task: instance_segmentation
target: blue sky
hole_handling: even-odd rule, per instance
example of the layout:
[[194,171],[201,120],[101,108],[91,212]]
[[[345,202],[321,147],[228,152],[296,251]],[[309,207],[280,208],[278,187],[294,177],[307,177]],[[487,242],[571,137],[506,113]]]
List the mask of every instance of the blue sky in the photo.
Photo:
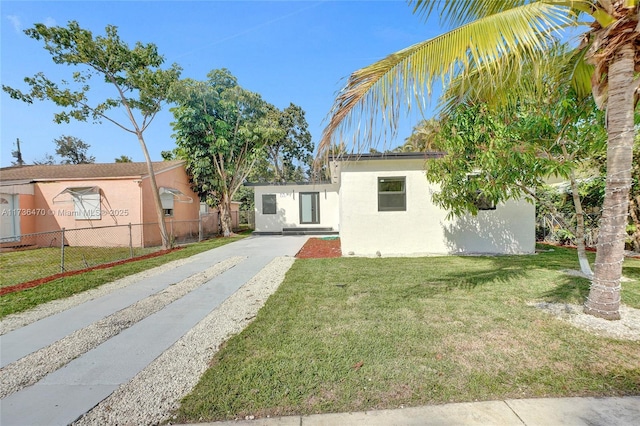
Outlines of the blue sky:
[[[120,37],[132,46],[137,41],[156,44],[167,65],[176,62],[183,68],[182,76],[205,81],[207,72],[219,68],[228,68],[244,88],[258,93],[267,101],[282,109],[292,102],[304,108],[314,142],[318,142],[336,93],[350,73],[409,45],[433,37],[441,32],[437,26],[426,23],[402,0],[383,1],[89,1],[0,1],[1,23],[1,84],[26,89],[22,79],[41,71],[53,79],[70,78],[73,68],[54,64],[41,43],[26,36],[22,31],[38,23],[64,26],[72,19],[95,34],[103,34],[105,26],[111,24],[118,27]],[[143,155],[135,136],[107,122],[100,124],[86,123],[54,124],[52,115],[59,109],[47,101],[29,105],[11,99],[2,91],[1,106],[1,166],[10,166],[16,138],[20,138],[23,157],[28,164],[55,152],[54,139],[63,135],[74,136],[91,145],[89,152],[99,162],[112,162],[121,155],[128,155],[135,161],[144,161]],[[165,107],[144,135],[153,160],[161,160],[160,151],[174,148],[169,108]],[[390,148],[402,142],[420,118],[416,114],[403,118],[398,139],[387,143]],[[116,119],[125,120],[123,112],[115,112]]]

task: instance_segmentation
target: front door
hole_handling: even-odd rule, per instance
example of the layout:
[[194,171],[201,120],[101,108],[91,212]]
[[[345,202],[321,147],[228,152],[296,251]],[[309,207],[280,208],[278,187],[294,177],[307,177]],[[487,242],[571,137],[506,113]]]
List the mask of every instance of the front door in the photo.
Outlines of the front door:
[[319,192],[299,192],[300,206],[300,224],[320,224],[319,199]]

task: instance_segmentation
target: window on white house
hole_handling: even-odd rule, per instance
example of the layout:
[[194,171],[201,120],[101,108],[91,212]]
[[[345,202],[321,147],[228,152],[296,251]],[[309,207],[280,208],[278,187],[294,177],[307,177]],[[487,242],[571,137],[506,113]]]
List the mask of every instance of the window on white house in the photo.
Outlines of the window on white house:
[[[495,210],[497,205],[485,195],[484,195],[482,190],[476,190],[475,198],[471,200],[478,210]],[[476,170],[472,172],[467,174],[466,178],[469,183],[476,187],[476,188],[480,186],[478,183],[478,179],[486,179],[482,174],[481,170]]]
[[480,210],[496,210],[496,206],[494,202],[488,199],[482,192],[483,191],[478,190],[476,198],[474,202],[479,211]]
[[378,180],[378,211],[406,211],[406,177],[380,177]]
[[276,214],[277,210],[276,201],[276,195],[274,194],[263,194],[262,197],[262,213],[265,214]]

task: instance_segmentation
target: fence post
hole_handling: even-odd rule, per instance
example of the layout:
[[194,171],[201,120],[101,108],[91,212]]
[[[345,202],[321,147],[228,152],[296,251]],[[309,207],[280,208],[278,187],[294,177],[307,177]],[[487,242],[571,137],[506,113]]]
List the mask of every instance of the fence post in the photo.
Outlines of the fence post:
[[65,234],[65,230],[64,226],[61,230],[61,253],[60,268],[60,272],[63,273],[64,271],[64,246]]
[[199,214],[198,229],[199,236],[198,234],[198,242],[201,242],[203,239],[203,216]]
[[130,258],[133,258],[134,254],[133,252],[132,237],[132,225],[129,221],[128,227],[129,231],[129,242],[130,254]]

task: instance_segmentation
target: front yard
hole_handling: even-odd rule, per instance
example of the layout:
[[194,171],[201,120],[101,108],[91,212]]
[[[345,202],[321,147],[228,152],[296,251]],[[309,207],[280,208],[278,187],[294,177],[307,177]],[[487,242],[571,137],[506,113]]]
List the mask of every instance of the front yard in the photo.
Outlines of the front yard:
[[[181,248],[158,257],[140,260],[134,259],[130,262],[113,266],[103,269],[84,272],[77,275],[62,277],[28,289],[3,294],[0,300],[0,319],[8,315],[22,312],[53,300],[64,298],[99,286],[110,282],[166,263],[175,260],[187,258],[194,255],[238,240],[246,237],[248,232],[234,237],[222,238],[216,238],[186,245]],[[0,257],[0,266],[3,272],[0,289],[7,287],[13,284],[47,276],[59,272],[59,252],[54,249],[41,249],[10,253],[3,253]],[[73,253],[81,253],[83,251],[66,248]],[[112,249],[111,253],[115,252],[120,249]],[[52,271],[47,274],[42,270]],[[78,259],[78,255],[71,257]]]
[[[240,334],[230,339],[214,358],[212,365],[175,415],[178,422],[192,422],[324,412],[341,412],[450,402],[557,396],[640,395],[640,341],[616,340],[578,329],[527,303],[534,301],[581,304],[588,291],[588,281],[561,272],[578,267],[574,250],[557,248],[534,256],[476,257],[298,259],[277,292],[270,298],[253,323]],[[623,283],[623,303],[640,309],[640,260],[627,260],[623,275],[635,281]]]

